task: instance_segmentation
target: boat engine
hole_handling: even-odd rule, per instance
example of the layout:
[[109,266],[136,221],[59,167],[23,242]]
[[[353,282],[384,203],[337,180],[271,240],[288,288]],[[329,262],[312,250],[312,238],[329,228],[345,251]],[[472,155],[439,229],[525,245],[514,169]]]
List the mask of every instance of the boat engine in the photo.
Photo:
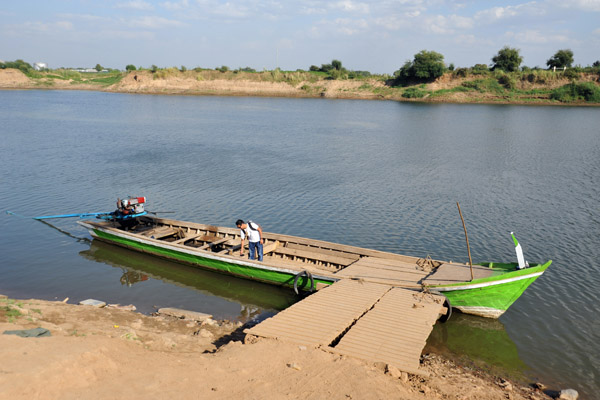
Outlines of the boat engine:
[[129,210],[130,213],[137,214],[144,212],[144,204],[146,201],[146,197],[129,197],[120,201],[119,209],[124,210]]
[[133,197],[131,196],[124,199],[117,199],[117,210],[113,214],[121,227],[127,230],[137,225],[137,217],[146,214],[144,207],[146,201],[146,197]]

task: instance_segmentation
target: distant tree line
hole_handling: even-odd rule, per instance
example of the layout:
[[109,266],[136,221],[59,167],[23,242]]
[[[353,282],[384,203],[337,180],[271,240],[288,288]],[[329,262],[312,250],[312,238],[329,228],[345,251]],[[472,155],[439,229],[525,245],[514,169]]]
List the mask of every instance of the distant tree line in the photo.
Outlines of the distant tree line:
[[328,78],[333,79],[353,79],[361,77],[366,77],[371,76],[371,73],[367,71],[360,71],[348,70],[342,66],[342,62],[338,60],[334,59],[331,63],[327,64],[323,64],[319,67],[315,65],[311,65],[309,68],[309,71],[314,72],[321,72],[327,74]]
[[[412,61],[406,61],[404,65],[398,70],[394,72],[395,82],[398,84],[405,84],[423,82],[430,82],[441,76],[448,71],[455,71],[455,74],[465,76],[469,72],[476,74],[480,74],[487,71],[501,71],[508,72],[527,71],[532,69],[525,66],[521,67],[523,60],[519,49],[506,46],[501,49],[491,59],[492,65],[481,64],[477,64],[469,69],[463,68],[456,70],[453,64],[446,66],[443,55],[434,51],[423,50],[415,55]],[[574,60],[573,50],[568,49],[560,49],[546,62],[548,69],[561,69],[565,70],[572,67]],[[593,62],[590,72],[600,73],[600,61]],[[582,71],[583,67],[578,67],[576,71],[570,72],[566,71],[566,75],[572,75]],[[533,69],[540,69],[538,66]]]
[[25,73],[27,73],[33,69],[33,67],[28,63],[20,59],[17,60],[0,63],[0,69],[5,69],[9,68],[18,69]]

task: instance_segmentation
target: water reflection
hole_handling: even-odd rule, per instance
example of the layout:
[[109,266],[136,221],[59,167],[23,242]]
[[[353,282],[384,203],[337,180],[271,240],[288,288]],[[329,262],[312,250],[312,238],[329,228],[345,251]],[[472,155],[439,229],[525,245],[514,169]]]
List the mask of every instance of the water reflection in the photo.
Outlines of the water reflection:
[[[239,320],[244,321],[254,318],[264,313],[272,314],[286,308],[298,300],[290,290],[200,269],[143,254],[99,241],[94,239],[88,249],[78,253],[87,259],[103,263],[122,270],[120,283],[125,286],[142,285],[152,279],[157,280],[199,292],[207,296],[216,297],[240,304],[240,311]],[[212,313],[218,314],[218,310],[208,310]]]
[[517,379],[525,380],[525,372],[530,368],[520,359],[516,345],[508,335],[502,322],[459,313],[454,313],[447,323],[437,323],[427,341],[426,351],[446,354],[452,358],[458,359],[462,362],[473,363],[478,367],[484,369]]

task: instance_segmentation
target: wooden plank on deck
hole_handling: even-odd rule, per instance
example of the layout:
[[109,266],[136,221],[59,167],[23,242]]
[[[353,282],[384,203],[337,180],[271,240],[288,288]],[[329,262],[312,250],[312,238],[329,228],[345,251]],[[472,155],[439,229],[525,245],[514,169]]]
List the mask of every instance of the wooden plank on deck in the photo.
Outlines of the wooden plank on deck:
[[[462,282],[467,282],[471,281],[470,269],[469,265],[449,263],[444,263],[437,268],[435,272],[423,282],[427,285],[433,285],[452,284]],[[473,269],[474,279],[479,279],[491,276],[499,272],[490,268],[473,264]]]
[[357,261],[351,265],[336,273],[336,276],[351,278],[361,278],[370,281],[393,285],[415,287],[419,285],[421,280],[427,276],[427,272],[423,271],[415,264],[410,264],[405,262],[393,260],[378,259],[374,257],[364,257]]

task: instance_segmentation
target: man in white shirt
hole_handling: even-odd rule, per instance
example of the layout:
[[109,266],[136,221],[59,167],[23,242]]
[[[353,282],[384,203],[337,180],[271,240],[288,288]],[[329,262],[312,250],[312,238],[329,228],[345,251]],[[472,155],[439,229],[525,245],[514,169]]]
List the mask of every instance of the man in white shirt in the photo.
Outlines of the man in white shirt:
[[246,224],[243,220],[240,219],[236,221],[236,226],[241,230],[240,234],[241,238],[240,257],[244,255],[244,244],[246,237],[248,238],[249,250],[249,259],[254,260],[256,251],[258,254],[258,261],[263,261],[263,235],[261,227],[257,224],[249,220]]

